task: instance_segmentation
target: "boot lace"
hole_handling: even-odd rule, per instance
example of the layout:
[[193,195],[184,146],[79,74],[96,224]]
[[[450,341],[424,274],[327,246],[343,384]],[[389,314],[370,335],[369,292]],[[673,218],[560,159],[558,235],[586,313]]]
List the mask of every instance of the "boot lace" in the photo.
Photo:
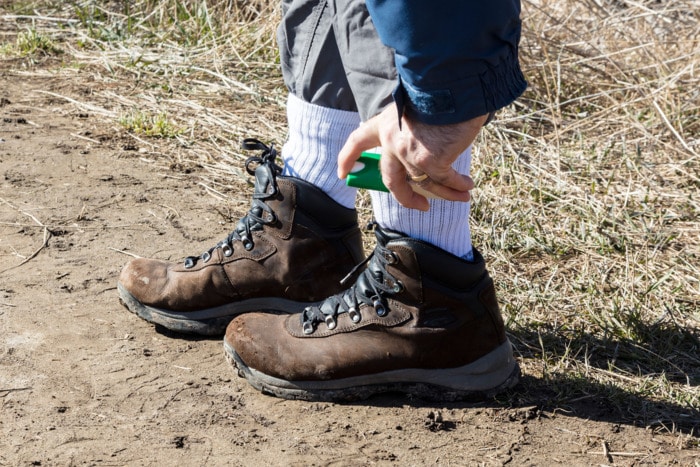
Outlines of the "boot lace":
[[336,328],[338,315],[346,312],[353,323],[357,324],[363,319],[359,309],[362,304],[372,306],[379,317],[385,317],[389,312],[386,302],[386,296],[400,293],[404,287],[402,283],[391,275],[387,270],[387,265],[398,263],[398,257],[390,250],[378,244],[372,253],[352,270],[341,283],[354,275],[357,270],[369,262],[368,266],[358,277],[354,284],[343,292],[328,298],[319,305],[306,307],[301,314],[301,323],[304,334],[309,335],[314,333],[320,323],[325,323],[328,329],[332,330]]
[[276,181],[276,176],[281,174],[282,168],[274,163],[278,153],[273,145],[268,146],[257,139],[248,138],[243,141],[242,146],[243,150],[258,150],[260,154],[246,159],[245,166],[247,173],[256,177],[255,189],[253,195],[252,205],[247,214],[239,220],[235,228],[227,237],[199,256],[189,256],[184,259],[185,268],[193,268],[200,259],[205,263],[210,260],[214,251],[218,248],[222,249],[224,256],[228,257],[232,255],[235,241],[239,241],[248,252],[254,248],[252,232],[261,230],[263,226],[275,223],[278,219],[272,209],[266,204],[266,200],[275,197],[279,191]]

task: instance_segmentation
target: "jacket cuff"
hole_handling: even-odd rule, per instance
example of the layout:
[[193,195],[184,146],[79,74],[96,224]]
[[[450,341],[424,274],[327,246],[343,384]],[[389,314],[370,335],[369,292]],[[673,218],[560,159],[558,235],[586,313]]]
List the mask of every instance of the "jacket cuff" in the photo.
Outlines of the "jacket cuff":
[[459,123],[482,115],[489,114],[512,103],[525,91],[527,84],[521,71],[517,57],[511,57],[494,67],[490,67],[484,72],[435,87],[420,87],[403,79],[401,67],[397,64],[397,69],[399,77],[397,86],[392,94],[398,109],[399,117],[405,115],[411,119],[427,124],[440,125]]

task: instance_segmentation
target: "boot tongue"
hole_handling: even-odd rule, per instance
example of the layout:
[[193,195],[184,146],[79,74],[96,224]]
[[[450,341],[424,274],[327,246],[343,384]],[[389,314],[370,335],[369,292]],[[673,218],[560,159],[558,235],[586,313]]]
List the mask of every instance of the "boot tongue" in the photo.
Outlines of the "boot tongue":
[[266,194],[271,196],[275,194],[276,188],[274,181],[274,173],[271,164],[262,163],[255,170],[255,185],[254,190],[255,194]]
[[399,232],[383,228],[377,225],[375,228],[375,235],[379,244],[385,246],[388,242],[401,239],[406,238],[406,235]]

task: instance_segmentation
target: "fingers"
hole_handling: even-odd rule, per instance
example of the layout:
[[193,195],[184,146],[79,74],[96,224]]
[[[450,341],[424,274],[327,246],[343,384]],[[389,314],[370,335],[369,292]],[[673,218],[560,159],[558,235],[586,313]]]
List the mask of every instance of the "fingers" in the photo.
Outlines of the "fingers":
[[382,174],[382,178],[384,183],[398,202],[405,207],[425,211],[429,210],[430,205],[426,197],[415,192],[412,188],[407,179],[407,173],[403,164],[397,158],[382,154],[380,161],[380,165]]
[[468,202],[470,199],[470,192],[474,187],[474,183],[471,177],[461,174],[450,168],[446,175],[439,176],[428,174],[430,178],[416,185],[422,189],[431,193],[436,197],[452,201]]
[[[470,188],[466,190],[458,190],[442,185],[431,179],[427,178],[422,181],[418,182],[407,176],[407,182],[413,191],[427,198],[440,198],[446,200],[460,202],[467,202],[471,200]],[[458,174],[459,177],[467,187],[473,187],[473,182],[470,177],[464,175]]]
[[338,158],[338,177],[344,180],[351,171],[355,163],[363,151],[374,148],[380,145],[379,135],[376,127],[371,120],[362,125],[352,133],[339,153]]

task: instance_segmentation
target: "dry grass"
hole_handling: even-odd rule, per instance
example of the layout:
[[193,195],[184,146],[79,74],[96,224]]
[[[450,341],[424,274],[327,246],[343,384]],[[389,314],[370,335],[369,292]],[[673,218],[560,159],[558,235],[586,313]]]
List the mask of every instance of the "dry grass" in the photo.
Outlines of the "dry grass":
[[[473,172],[477,185],[473,214],[474,239],[489,260],[512,337],[529,378],[503,402],[566,407],[595,406],[614,419],[690,433],[700,424],[700,367],[698,325],[700,318],[700,156],[700,8],[695,0],[656,1],[600,0],[526,0],[523,5],[524,31],[521,58],[530,86],[525,95],[482,133]],[[194,165],[205,169],[195,174],[209,193],[244,211],[237,191],[247,182],[241,171],[240,139],[250,136],[280,143],[284,139],[284,89],[278,67],[273,31],[279,13],[276,1],[142,1],[125,2],[13,2],[5,6],[3,61],[19,70],[30,62],[54,60],[56,73],[92,79],[94,91],[90,96],[68,96],[77,106],[114,122],[133,113],[164,116],[178,131],[161,140],[133,135],[150,149],[146,157],[167,172]],[[41,50],[23,58],[12,42],[21,31],[37,31],[62,50],[60,55]],[[364,217],[370,216],[365,197],[360,202]]]

